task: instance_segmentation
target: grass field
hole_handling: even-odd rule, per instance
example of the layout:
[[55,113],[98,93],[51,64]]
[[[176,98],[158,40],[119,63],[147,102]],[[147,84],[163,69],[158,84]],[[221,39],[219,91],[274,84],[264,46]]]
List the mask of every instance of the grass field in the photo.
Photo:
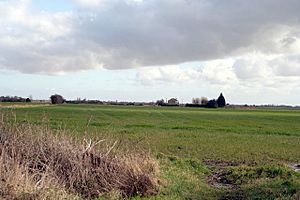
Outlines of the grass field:
[[149,150],[160,162],[162,184],[160,194],[154,199],[242,199],[246,198],[253,199],[299,199],[300,183],[300,176],[285,165],[295,163],[300,163],[300,111],[268,110],[203,109],[195,108],[131,107],[80,105],[41,106],[28,107],[18,106],[2,106],[2,110],[16,114],[16,122],[28,122],[39,125],[48,125],[54,129],[67,129],[80,137],[86,133],[118,141],[119,145],[124,145],[128,148]]

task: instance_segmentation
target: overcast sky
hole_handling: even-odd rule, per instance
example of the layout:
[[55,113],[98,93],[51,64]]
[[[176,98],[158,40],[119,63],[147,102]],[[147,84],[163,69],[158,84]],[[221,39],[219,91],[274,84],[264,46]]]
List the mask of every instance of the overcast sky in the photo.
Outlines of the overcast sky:
[[176,97],[183,102],[190,102],[193,97],[207,96],[209,98],[217,98],[221,91],[230,103],[265,104],[281,104],[300,105],[300,0],[294,0],[136,0],[0,0],[0,95],[10,95],[27,96],[31,95],[35,98],[47,98],[54,93],[60,93],[66,98],[75,98],[79,97],[91,99],[145,101],[155,101],[155,99]]

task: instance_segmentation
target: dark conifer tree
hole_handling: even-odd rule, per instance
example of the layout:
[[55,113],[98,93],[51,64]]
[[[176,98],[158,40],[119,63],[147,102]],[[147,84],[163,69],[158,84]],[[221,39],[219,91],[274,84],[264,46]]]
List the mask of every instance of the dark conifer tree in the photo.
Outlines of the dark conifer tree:
[[218,107],[225,107],[226,103],[225,99],[222,93],[221,93],[217,100]]

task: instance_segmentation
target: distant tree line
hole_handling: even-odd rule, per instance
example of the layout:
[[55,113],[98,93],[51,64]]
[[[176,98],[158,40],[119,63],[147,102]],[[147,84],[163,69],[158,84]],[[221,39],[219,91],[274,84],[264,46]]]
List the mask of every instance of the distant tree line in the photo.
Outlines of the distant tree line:
[[[180,106],[179,102],[176,98],[172,98],[165,102],[164,99],[158,100],[157,99],[156,103],[153,102],[149,103],[127,102],[109,101],[105,102],[106,101],[93,100],[89,100],[77,98],[77,100],[65,100],[62,95],[57,94],[55,94],[50,97],[52,105],[53,104],[60,104],[64,103],[75,104],[95,104],[114,105],[135,106],[151,105],[164,106]],[[212,108],[225,107],[226,105],[226,101],[222,93],[221,93],[217,100],[213,99],[211,100],[207,100],[209,99],[205,97],[197,98],[193,98],[192,100],[192,104],[184,104],[186,105],[180,104],[187,107],[199,107]]]
[[74,104],[103,104],[103,102],[99,100],[90,100],[82,99],[84,100],[78,99],[76,100],[66,100],[65,103]]
[[222,93],[221,93],[217,100],[213,99],[212,100],[208,100],[206,97],[198,98],[193,98],[192,103],[193,104],[186,104],[186,107],[199,107],[212,108],[225,107],[226,105],[226,101]]
[[127,102],[109,101],[91,100],[84,99],[78,98],[75,100],[66,100],[62,95],[56,94],[54,96],[53,94],[50,98],[52,104],[61,104],[65,103],[70,104],[91,104],[108,105],[112,105],[129,106],[137,106],[150,105],[154,105],[154,102]]
[[[192,103],[183,105],[184,104],[180,104],[183,106],[190,107],[199,107],[212,108],[225,107],[226,105],[226,101],[222,93],[221,93],[217,100],[214,99],[210,100],[209,101],[207,97],[195,98],[192,99]],[[180,106],[180,105],[176,98],[171,98],[171,99],[165,102],[164,99],[157,100],[156,103],[157,106]]]
[[22,103],[27,102],[31,102],[31,99],[29,98],[25,98],[14,96],[1,96],[0,98],[0,102],[24,102]]

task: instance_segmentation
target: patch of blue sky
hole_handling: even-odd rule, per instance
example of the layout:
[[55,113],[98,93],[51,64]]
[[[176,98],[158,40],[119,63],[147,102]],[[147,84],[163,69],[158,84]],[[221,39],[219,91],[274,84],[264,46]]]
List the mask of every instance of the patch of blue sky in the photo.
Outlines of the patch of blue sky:
[[188,62],[180,64],[179,63],[179,67],[185,69],[189,68],[193,68],[193,69],[197,68],[197,69],[203,66],[204,64],[204,62],[196,61],[192,62]]
[[133,90],[136,88],[135,79],[135,69],[123,70],[111,70],[99,69],[97,70],[91,70],[83,72],[77,72],[54,76],[35,74],[25,74],[9,71],[1,71],[0,76],[0,91],[1,95],[9,95],[13,96],[16,95],[25,97],[31,95],[35,98],[47,99],[52,94],[57,93],[65,95],[68,98],[75,98],[79,97],[83,98],[96,99],[105,97],[104,93],[106,92],[107,98],[114,98],[114,96],[108,93],[114,93],[118,91],[124,91]]
[[47,0],[49,1],[43,0],[32,0],[32,4],[33,8],[40,11],[51,12],[63,12],[73,10],[73,4],[67,0]]

